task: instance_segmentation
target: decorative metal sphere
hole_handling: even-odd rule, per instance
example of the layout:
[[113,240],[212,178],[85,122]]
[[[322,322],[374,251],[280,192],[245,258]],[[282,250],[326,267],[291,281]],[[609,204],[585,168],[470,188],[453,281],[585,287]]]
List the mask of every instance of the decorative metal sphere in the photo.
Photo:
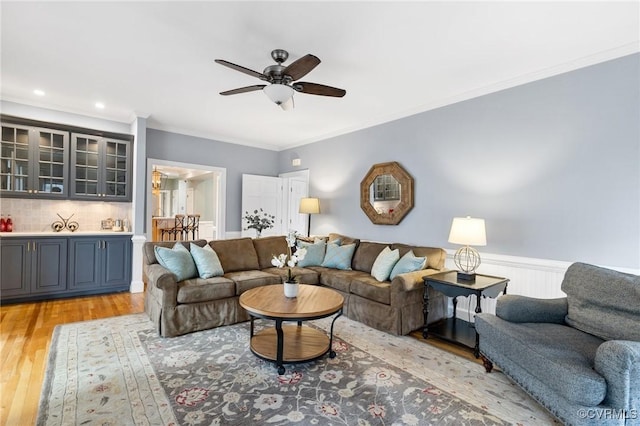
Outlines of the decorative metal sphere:
[[459,248],[454,255],[454,261],[459,270],[469,274],[474,272],[478,268],[481,263],[480,256],[477,250],[469,246]]

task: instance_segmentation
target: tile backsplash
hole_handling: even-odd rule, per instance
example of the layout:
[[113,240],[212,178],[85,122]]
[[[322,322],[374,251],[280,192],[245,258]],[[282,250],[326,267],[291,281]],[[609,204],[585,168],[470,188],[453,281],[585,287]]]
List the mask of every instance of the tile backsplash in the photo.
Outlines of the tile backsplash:
[[13,232],[47,232],[52,230],[51,226],[54,221],[61,221],[57,214],[66,219],[73,214],[71,220],[79,224],[79,231],[99,231],[101,227],[101,221],[108,218],[117,219],[126,219],[130,222],[132,214],[132,203],[121,203],[96,201],[50,200],[7,198],[1,198],[0,203],[0,212],[5,219],[9,214],[13,220]]

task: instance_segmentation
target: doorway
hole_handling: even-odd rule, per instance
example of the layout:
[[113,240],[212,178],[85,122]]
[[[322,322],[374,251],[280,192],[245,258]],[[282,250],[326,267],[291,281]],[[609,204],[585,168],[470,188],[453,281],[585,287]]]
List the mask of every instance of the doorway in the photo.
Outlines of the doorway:
[[[159,240],[157,231],[157,227],[166,221],[173,221],[176,214],[200,214],[199,238],[208,240],[225,238],[226,232],[226,222],[225,218],[226,206],[226,169],[224,168],[148,158],[147,163],[147,176],[146,233],[147,241]],[[153,171],[160,172],[159,178],[155,181],[157,186],[153,189]]]

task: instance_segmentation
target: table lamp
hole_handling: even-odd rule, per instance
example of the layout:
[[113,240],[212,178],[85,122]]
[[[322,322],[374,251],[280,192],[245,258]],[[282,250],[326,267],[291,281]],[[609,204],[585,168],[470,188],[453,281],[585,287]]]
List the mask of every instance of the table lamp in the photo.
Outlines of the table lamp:
[[308,214],[308,238],[310,235],[310,230],[311,214],[320,214],[319,199],[317,198],[302,198],[300,201],[299,213],[304,214]]
[[457,250],[454,256],[454,261],[459,270],[457,275],[458,279],[470,281],[475,280],[475,271],[481,263],[479,252],[471,246],[486,246],[486,236],[485,223],[484,219],[474,218],[468,216],[465,218],[457,217],[453,219],[449,236],[448,241],[454,244],[461,244],[465,246]]

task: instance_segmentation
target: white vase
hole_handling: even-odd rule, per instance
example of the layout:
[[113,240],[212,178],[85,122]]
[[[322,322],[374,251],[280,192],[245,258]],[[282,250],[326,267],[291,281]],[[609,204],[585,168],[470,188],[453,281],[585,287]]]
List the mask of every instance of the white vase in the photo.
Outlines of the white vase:
[[299,290],[299,284],[295,282],[285,282],[284,285],[284,295],[288,298],[296,298]]

